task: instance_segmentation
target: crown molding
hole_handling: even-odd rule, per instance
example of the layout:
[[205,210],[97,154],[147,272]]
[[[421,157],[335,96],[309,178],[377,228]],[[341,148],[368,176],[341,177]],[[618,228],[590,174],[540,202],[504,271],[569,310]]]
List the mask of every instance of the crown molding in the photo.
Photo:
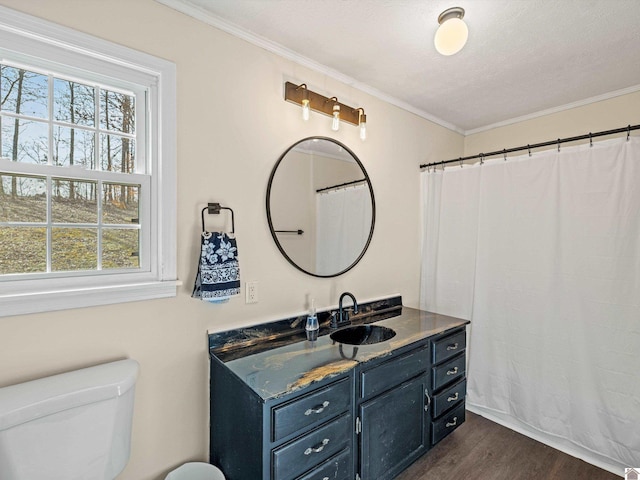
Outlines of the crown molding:
[[506,126],[534,119],[541,117],[584,106],[602,101],[640,91],[640,84],[618,90],[595,96],[574,102],[544,110],[521,116],[509,119],[499,122],[476,128],[464,131],[465,136],[471,135]]
[[157,2],[194,18],[302,66],[318,72],[374,97],[464,136],[471,135],[553,114],[635,92],[640,91],[640,84],[567,104],[471,129],[466,130],[392,96],[329,67],[302,55],[277,43],[255,34],[237,25],[222,19],[201,8],[190,3],[186,0],[154,0]]
[[181,0],[154,0],[157,2],[194,18],[250,43],[309,69],[316,71],[381,100],[455,132],[464,135],[464,130],[455,125],[383,92],[329,67],[302,55],[277,43],[255,34],[237,25],[222,19],[199,7]]

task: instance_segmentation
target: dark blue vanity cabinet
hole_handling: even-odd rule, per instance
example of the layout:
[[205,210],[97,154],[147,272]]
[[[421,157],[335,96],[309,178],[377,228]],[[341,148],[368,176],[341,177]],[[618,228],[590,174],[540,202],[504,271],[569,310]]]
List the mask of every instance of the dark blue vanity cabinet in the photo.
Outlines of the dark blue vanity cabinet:
[[432,406],[431,410],[432,422],[432,437],[431,442],[433,446],[465,421],[466,371],[466,329],[461,328],[442,336],[431,339],[432,357]]
[[301,325],[299,319],[287,320],[278,336],[279,325],[268,324],[235,331],[210,334],[210,462],[220,467],[228,480],[391,480],[463,422],[466,390],[465,326],[468,321],[395,305],[385,310],[389,315],[375,323],[393,330],[396,336],[378,343],[354,346],[336,342],[323,329],[315,342],[307,341],[304,332],[292,331],[291,325]]

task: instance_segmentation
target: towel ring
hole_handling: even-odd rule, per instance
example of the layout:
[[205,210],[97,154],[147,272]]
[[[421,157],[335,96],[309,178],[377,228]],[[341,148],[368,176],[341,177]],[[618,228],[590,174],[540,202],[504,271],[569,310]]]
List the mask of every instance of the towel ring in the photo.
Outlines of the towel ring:
[[205,211],[208,211],[208,214],[220,214],[220,210],[225,209],[223,210],[228,210],[231,212],[232,228],[231,233],[235,233],[235,229],[234,214],[233,210],[230,208],[221,206],[219,203],[208,203],[207,207],[204,207],[201,212],[202,228],[202,233],[206,232],[204,215]]

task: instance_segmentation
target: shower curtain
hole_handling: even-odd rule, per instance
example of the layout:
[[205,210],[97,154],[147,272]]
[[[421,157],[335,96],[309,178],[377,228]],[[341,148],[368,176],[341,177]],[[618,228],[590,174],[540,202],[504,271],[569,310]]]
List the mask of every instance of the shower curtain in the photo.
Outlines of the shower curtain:
[[485,161],[484,165],[464,166],[422,173],[424,226],[421,301],[423,309],[470,319],[468,386],[467,408],[621,475],[625,467],[640,467],[640,139],[631,137],[604,141],[513,158]]
[[363,184],[317,193],[316,197],[316,272],[321,275],[334,274],[343,270],[348,267],[357,259],[368,239],[370,233],[372,212],[370,192],[367,184]]

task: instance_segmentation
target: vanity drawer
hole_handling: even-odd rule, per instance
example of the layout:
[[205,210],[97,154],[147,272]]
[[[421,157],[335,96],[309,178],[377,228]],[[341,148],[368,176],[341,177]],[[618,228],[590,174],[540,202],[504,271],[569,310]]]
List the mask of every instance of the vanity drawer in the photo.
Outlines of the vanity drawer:
[[273,480],[289,480],[298,476],[325,461],[350,445],[353,429],[351,414],[346,414],[333,421],[273,451],[272,455],[273,475]]
[[429,364],[428,345],[424,346],[365,371],[361,372],[360,377],[360,394],[363,399],[369,398],[418,375],[423,372],[428,370]]
[[463,354],[452,359],[441,365],[432,368],[432,383],[434,392],[445,385],[459,379],[465,375],[466,363],[465,355]]
[[466,331],[464,330],[459,331],[459,332],[437,340],[432,342],[433,356],[433,363],[437,364],[445,360],[458,354],[466,348]]
[[272,413],[273,424],[272,433],[272,440],[276,441],[315,423],[326,420],[347,410],[351,400],[351,385],[348,377],[310,394],[273,408]]
[[463,380],[448,388],[441,393],[434,396],[432,400],[433,406],[432,412],[435,419],[448,410],[452,408],[465,398],[466,392],[466,379]]
[[432,443],[434,444],[438,442],[454,430],[465,421],[465,404],[463,401],[461,404],[449,413],[446,414],[441,418],[433,422],[432,435]]
[[328,460],[312,471],[301,477],[295,480],[349,480],[354,477],[351,472],[351,450],[347,448],[336,456]]

